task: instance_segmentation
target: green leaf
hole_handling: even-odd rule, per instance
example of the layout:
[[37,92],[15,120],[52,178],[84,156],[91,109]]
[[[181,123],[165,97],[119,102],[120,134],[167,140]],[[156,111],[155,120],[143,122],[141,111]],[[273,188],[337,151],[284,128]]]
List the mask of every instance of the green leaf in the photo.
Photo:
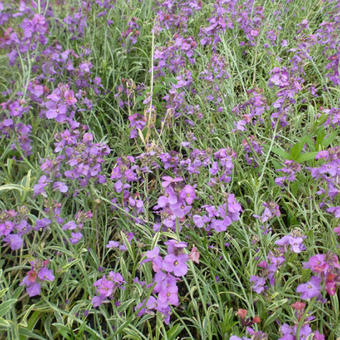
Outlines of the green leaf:
[[300,163],[311,160],[314,160],[316,155],[317,155],[318,152],[306,152],[308,153],[300,154],[299,156],[296,160],[296,162]]
[[11,322],[0,317],[0,329],[6,328],[10,328],[11,326]]
[[[8,290],[8,288],[3,288],[5,289],[0,290],[0,298],[1,298],[5,295]],[[0,271],[0,275],[1,277],[1,273]]]
[[288,159],[290,155],[290,154],[285,151],[282,149],[277,147],[273,147],[272,150],[272,152],[284,159]]
[[14,299],[10,299],[6,301],[2,303],[1,302],[0,309],[0,317],[2,317],[10,311],[10,310],[16,302],[18,300]]
[[333,131],[327,138],[323,139],[323,142],[322,140],[321,144],[323,148],[327,148],[335,139],[338,135],[337,131]]
[[20,336],[22,336],[26,339],[32,339],[45,340],[47,339],[35,333],[24,328],[19,328],[19,332]]
[[306,142],[305,142],[304,138],[301,140],[292,147],[290,151],[290,159],[294,160],[296,161],[300,155],[303,148]]
[[15,184],[7,184],[5,185],[0,186],[0,191],[9,190],[17,190],[21,192],[25,192],[23,191],[28,190],[23,186]]
[[70,336],[71,336],[70,334],[71,330],[69,329],[64,325],[60,323],[53,323],[52,325],[57,328],[58,333],[62,335],[65,339],[71,339]]
[[171,340],[175,339],[178,334],[182,331],[184,327],[179,324],[177,324],[175,325],[167,331],[167,335],[169,340]]
[[326,136],[326,133],[324,128],[320,128],[318,131],[316,138],[316,150],[319,150],[320,146],[321,146],[325,136]]

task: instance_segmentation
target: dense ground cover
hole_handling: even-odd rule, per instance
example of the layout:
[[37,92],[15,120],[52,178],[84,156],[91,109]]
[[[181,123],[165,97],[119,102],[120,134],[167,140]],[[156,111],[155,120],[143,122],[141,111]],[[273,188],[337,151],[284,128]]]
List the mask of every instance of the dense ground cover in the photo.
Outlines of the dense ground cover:
[[339,302],[337,287],[340,283],[339,243],[340,231],[339,187],[340,183],[339,108],[340,2],[330,0],[159,0],[110,0],[75,1],[74,0],[0,1],[0,167],[0,338],[8,339],[337,339],[340,335]]

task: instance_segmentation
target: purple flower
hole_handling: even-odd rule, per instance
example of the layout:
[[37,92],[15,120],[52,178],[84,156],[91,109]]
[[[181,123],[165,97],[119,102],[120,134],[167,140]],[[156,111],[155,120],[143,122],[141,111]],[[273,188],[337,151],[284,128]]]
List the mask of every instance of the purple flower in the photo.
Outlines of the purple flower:
[[171,211],[174,215],[175,216],[179,218],[182,218],[190,212],[191,208],[191,206],[187,206],[183,203],[177,202],[179,203],[173,204],[175,205],[170,205],[170,209]]
[[151,250],[146,252],[144,255],[146,258],[141,263],[152,261],[153,270],[156,272],[157,272],[161,269],[163,260],[162,261],[162,257],[159,255],[160,249],[157,247],[155,247],[155,248]]
[[[135,309],[136,310],[142,309],[138,312],[138,316],[141,316],[145,314],[145,313],[149,313],[152,311],[150,310],[156,309],[157,305],[157,300],[152,296],[150,296],[146,303],[145,302],[145,300],[137,305]],[[144,305],[145,304],[145,305],[143,309],[142,306]]]
[[266,282],[264,278],[257,276],[253,275],[255,276],[251,276],[250,281],[251,282],[253,283],[252,289],[257,293],[260,294],[265,290],[265,282]]
[[157,203],[159,207],[163,208],[167,206],[168,204],[172,205],[176,204],[178,200],[177,196],[175,192],[170,185],[169,187],[166,187],[164,196],[160,196],[158,199]]
[[107,279],[105,275],[100,279],[95,282],[94,285],[96,287],[96,291],[98,295],[92,298],[92,302],[94,306],[94,307],[98,307],[100,305],[108,298],[112,298],[114,293],[117,288],[121,286],[124,282],[123,277],[118,273],[113,272],[111,271],[108,276],[108,278]]
[[269,80],[269,83],[281,87],[285,87],[289,85],[289,75],[286,69],[280,69],[276,67],[271,71],[271,73],[272,75]]
[[182,242],[177,241],[172,239],[169,240],[163,243],[168,246],[168,252],[169,254],[173,254],[178,255],[183,253],[183,249],[187,247],[187,243],[182,241]]
[[[48,260],[42,262],[38,261],[33,261],[31,262],[32,268],[26,275],[20,284],[20,286],[26,286],[26,290],[29,296],[32,297],[38,295],[40,295],[41,291],[41,284],[36,280],[45,281],[52,281],[54,280],[54,276],[51,270],[50,270],[46,267],[48,263]],[[38,269],[39,273],[37,274]]]
[[107,280],[105,276],[104,277],[98,280],[94,283],[94,286],[97,287],[97,293],[101,295],[99,296],[105,297],[109,297],[113,292],[114,284],[111,280]]
[[206,216],[194,215],[193,217],[193,221],[196,226],[196,227],[200,228],[204,227],[205,223],[209,222],[210,219]]
[[181,254],[177,256],[173,254],[168,254],[170,255],[166,255],[163,262],[162,269],[168,272],[173,272],[175,276],[183,276],[187,273],[188,269],[186,263],[190,257],[186,254]]
[[64,225],[62,228],[64,230],[73,230],[77,228],[78,227],[77,225],[74,221],[70,221],[65,224]]
[[301,298],[305,300],[311,299],[311,298],[320,296],[321,284],[321,278],[314,276],[307,282],[307,283],[299,285],[296,290],[299,293],[301,293]]
[[38,278],[43,281],[53,281],[55,278],[53,274],[52,270],[49,269],[45,267],[44,267],[39,271],[38,276]]
[[305,246],[303,244],[303,238],[301,237],[294,237],[290,235],[287,235],[276,241],[275,240],[275,244],[286,249],[289,245],[292,252],[293,251],[295,253],[299,253],[305,250]]
[[118,248],[120,245],[121,244],[117,241],[113,241],[111,240],[106,246],[106,248]]
[[212,228],[217,232],[227,231],[226,230],[229,225],[231,225],[232,221],[230,217],[226,216],[223,220],[213,219],[211,221],[211,225],[210,223],[211,228]]
[[95,308],[101,305],[105,299],[105,297],[100,295],[101,296],[95,296],[93,297],[91,302],[92,302],[94,308]]
[[82,233],[78,232],[74,233],[73,231],[71,234],[71,235],[70,239],[69,239],[72,244],[76,244],[77,243],[81,240],[83,236]]
[[108,276],[110,280],[111,280],[120,286],[121,285],[125,282],[121,274],[120,273],[111,271]]
[[340,218],[340,206],[334,206],[336,207],[331,207],[327,209],[327,212],[334,214],[335,219],[336,218]]
[[227,201],[228,205],[228,213],[232,214],[231,215],[232,220],[234,221],[238,220],[240,212],[242,211],[242,208],[240,204],[236,201],[235,196],[234,194],[229,194],[228,197]]
[[180,193],[180,197],[183,201],[184,199],[188,205],[192,205],[194,200],[195,200],[196,196],[195,194],[195,190],[193,186],[189,185],[185,185],[185,186]]
[[40,230],[45,228],[49,225],[51,224],[51,220],[47,218],[43,218],[41,219],[37,219],[36,221],[35,228],[33,229],[37,230]]
[[329,264],[326,261],[325,255],[323,254],[317,254],[317,255],[310,257],[309,261],[303,263],[303,268],[308,269],[309,269],[315,273],[322,273],[326,274],[329,268]]
[[275,216],[280,217],[281,213],[280,214],[279,206],[274,202],[267,202],[269,203],[264,202],[263,204],[265,207],[265,209],[261,216],[254,215],[255,218],[257,218],[263,223],[267,222],[267,221]]
[[68,191],[68,187],[65,183],[61,182],[56,182],[53,184],[53,188],[54,190],[58,190],[62,193],[66,193]]
[[45,114],[47,119],[53,119],[65,116],[67,112],[67,106],[64,104],[55,103],[54,101],[48,101],[46,104],[46,106],[47,110]]
[[3,240],[8,243],[12,251],[13,250],[17,250],[21,248],[23,244],[23,240],[20,235],[16,234],[10,234]]
[[6,236],[10,234],[14,229],[15,228],[15,224],[11,221],[5,221],[4,223],[0,223],[0,233],[2,236]]
[[283,336],[284,337],[279,338],[279,340],[295,340],[295,335],[294,328],[288,325],[289,324],[284,324],[280,326],[280,331]]
[[31,297],[36,296],[41,294],[41,285],[38,283],[34,283],[30,284],[30,285],[26,287],[26,290],[29,296]]
[[165,188],[169,186],[169,185],[173,183],[177,183],[183,181],[183,178],[179,177],[175,178],[173,178],[169,176],[165,176],[162,178],[163,180],[161,184],[163,188]]
[[38,182],[38,184],[34,185],[33,189],[34,193],[35,196],[41,194],[46,197],[45,188],[51,181],[47,176],[43,175],[44,176],[41,176]]

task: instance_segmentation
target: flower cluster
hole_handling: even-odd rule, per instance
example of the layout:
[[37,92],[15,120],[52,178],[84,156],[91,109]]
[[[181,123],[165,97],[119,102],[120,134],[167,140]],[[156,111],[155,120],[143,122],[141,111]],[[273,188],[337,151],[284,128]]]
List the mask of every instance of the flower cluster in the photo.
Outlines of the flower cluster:
[[286,167],[276,170],[285,173],[287,175],[280,177],[276,177],[275,182],[276,184],[282,187],[286,181],[291,182],[295,181],[296,179],[296,173],[300,172],[301,170],[301,165],[298,163],[292,160],[285,160],[284,164],[285,166]]
[[246,161],[248,165],[255,167],[259,166],[258,165],[255,155],[258,157],[262,155],[263,153],[263,149],[258,140],[257,141],[253,135],[251,136],[250,136],[248,140],[243,138],[242,143],[245,152],[244,156]]
[[165,242],[167,246],[167,255],[162,258],[159,247],[157,247],[145,253],[145,258],[141,263],[152,262],[152,267],[155,273],[154,280],[154,287],[152,292],[156,296],[150,296],[149,300],[141,302],[136,308],[139,315],[152,312],[154,310],[159,311],[164,317],[165,324],[169,324],[170,318],[170,305],[178,306],[179,302],[177,280],[187,274],[188,268],[187,263],[189,259],[189,255],[185,254],[183,250],[187,247],[187,243],[170,240]]
[[131,42],[132,45],[135,45],[140,34],[140,30],[139,32],[140,27],[137,23],[137,19],[138,18],[134,17],[128,22],[128,25],[127,30],[122,32],[122,38],[127,39]]
[[301,299],[307,300],[315,297],[322,300],[321,297],[321,283],[327,292],[331,296],[335,295],[337,286],[340,284],[340,266],[339,261],[337,255],[330,253],[325,254],[320,254],[312,256],[309,261],[304,263],[303,266],[306,269],[310,269],[313,274],[314,274],[307,283],[301,284],[297,287],[297,292],[301,294]]
[[249,124],[250,125],[255,125],[259,124],[259,125],[264,123],[264,113],[269,109],[266,98],[263,94],[264,90],[259,88],[255,88],[247,91],[249,99],[243,103],[238,105],[233,108],[233,113],[240,115],[242,119],[235,122],[235,129],[240,131],[244,131],[246,130],[245,126]]
[[274,202],[264,202],[263,205],[265,208],[261,216],[255,215],[253,216],[256,218],[262,223],[265,223],[276,216],[276,217],[280,217],[281,215],[280,209],[278,204]]
[[312,177],[315,179],[319,186],[319,190],[315,193],[323,197],[323,202],[319,205],[324,206],[328,203],[328,204],[333,205],[327,209],[328,212],[334,214],[335,218],[340,218],[340,206],[334,206],[336,199],[339,195],[340,162],[340,147],[338,146],[333,148],[329,148],[328,150],[321,151],[315,156],[316,160],[323,160],[324,162],[317,167],[312,168],[308,168],[310,172]]
[[95,282],[94,285],[96,287],[96,291],[97,295],[92,298],[92,303],[94,307],[98,307],[99,306],[103,303],[113,299],[114,298],[114,294],[118,288],[122,288],[122,286],[125,282],[121,274],[116,272],[110,271],[106,278],[105,274],[101,279],[100,279]]
[[99,183],[104,183],[107,179],[101,172],[101,165],[104,161],[104,157],[110,153],[110,150],[105,143],[93,143],[93,137],[92,133],[86,131],[88,127],[84,126],[79,129],[68,129],[55,135],[55,153],[58,155],[53,159],[45,159],[40,168],[46,175],[41,176],[38,182],[34,187],[34,194],[46,196],[46,190],[48,185],[53,182],[53,190],[63,193],[67,193],[69,188],[64,181],[71,180],[77,180],[83,188],[93,179]]
[[202,215],[194,215],[193,218],[194,223],[197,228],[204,228],[208,231],[213,230],[217,232],[221,232],[226,231],[228,226],[229,226],[234,222],[239,220],[242,209],[241,205],[236,201],[234,194],[226,194],[226,200],[227,202],[219,206],[207,205],[202,206],[206,213]]
[[69,230],[71,231],[71,236],[69,237],[69,241],[73,244],[77,243],[81,240],[83,236],[81,232],[83,228],[84,223],[89,220],[91,220],[92,216],[93,216],[91,211],[86,212],[80,211],[78,211],[75,216],[76,221],[72,220],[62,225],[62,230],[66,231]]
[[17,250],[23,247],[24,241],[22,236],[32,231],[32,227],[27,218],[27,207],[21,207],[18,211],[14,210],[10,210],[4,211],[0,213],[0,234],[3,242],[10,246],[11,250]]
[[285,253],[290,252],[298,254],[306,249],[303,242],[306,237],[299,232],[301,231],[295,230],[289,235],[286,235],[279,240],[275,241],[276,248],[268,254],[267,259],[262,261],[257,264],[261,271],[261,275],[255,275],[251,276],[250,281],[252,284],[252,288],[256,293],[260,294],[265,292],[270,287],[266,283],[268,282],[270,286],[275,286],[275,277],[280,267],[286,262]]
[[30,262],[31,266],[31,270],[25,276],[20,285],[26,287],[27,292],[30,297],[33,297],[41,294],[41,284],[45,281],[53,282],[55,278],[52,270],[48,268],[49,260],[41,261],[35,260]]
[[[177,219],[183,220],[188,214],[191,210],[193,202],[196,198],[195,189],[192,185],[183,185],[183,178],[179,177],[175,178],[168,176],[163,176],[162,186],[164,189],[164,194],[158,198],[157,205],[153,208],[156,210],[161,210],[161,214],[163,217],[162,223],[164,227],[176,231]],[[161,224],[154,225],[154,230],[159,230]]]
[[279,121],[281,126],[284,127],[288,125],[288,116],[291,111],[291,105],[296,103],[295,97],[298,92],[302,90],[302,81],[299,77],[292,75],[288,69],[275,67],[271,71],[271,76],[268,82],[269,87],[275,86],[280,89],[276,94],[277,99],[272,105],[275,110],[272,114],[272,126],[275,126],[276,121]]

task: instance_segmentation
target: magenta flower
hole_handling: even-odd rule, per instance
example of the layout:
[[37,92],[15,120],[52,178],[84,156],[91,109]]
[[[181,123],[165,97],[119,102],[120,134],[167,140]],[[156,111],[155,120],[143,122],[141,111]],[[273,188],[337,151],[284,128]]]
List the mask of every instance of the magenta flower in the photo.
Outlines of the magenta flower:
[[189,258],[194,262],[198,264],[199,264],[199,260],[200,254],[197,248],[195,247],[197,246],[193,246],[193,247],[189,255]]
[[303,263],[303,268],[307,268],[311,270],[315,273],[325,273],[327,272],[329,268],[329,264],[326,261],[325,255],[323,254],[317,254],[317,255],[310,257],[309,261]]

